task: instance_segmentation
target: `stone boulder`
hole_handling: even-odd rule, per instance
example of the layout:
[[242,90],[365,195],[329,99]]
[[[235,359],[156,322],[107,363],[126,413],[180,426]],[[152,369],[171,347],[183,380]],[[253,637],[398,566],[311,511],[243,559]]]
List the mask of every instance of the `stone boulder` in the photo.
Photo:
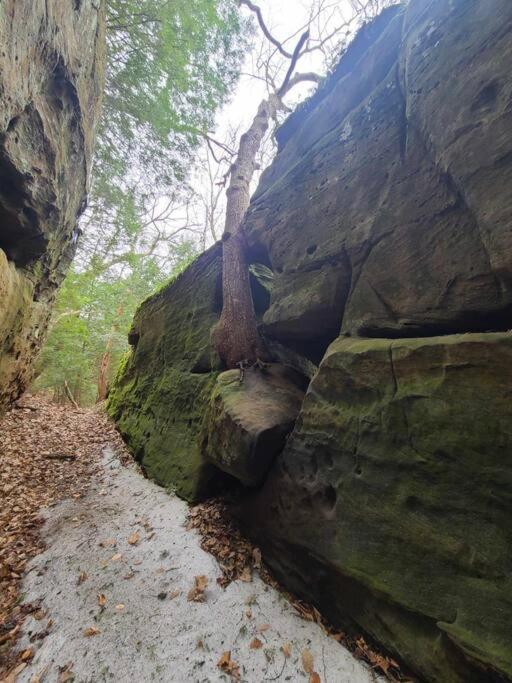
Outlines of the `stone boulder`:
[[238,370],[231,370],[221,373],[218,377],[207,410],[203,428],[202,453],[206,459],[247,486],[258,486],[263,482],[269,469],[275,458],[283,449],[287,435],[291,432],[300,409],[305,391],[300,388],[302,377],[289,368],[276,364],[270,364],[262,369],[252,368],[244,371],[243,378]]
[[316,603],[333,621],[343,626],[358,625],[427,680],[449,682],[492,681],[512,676],[512,333],[473,334],[402,340],[339,338],[330,346],[308,390],[297,423],[260,493],[244,500],[239,514],[263,548],[265,556],[284,583]]
[[55,294],[73,257],[78,236],[76,220],[84,208],[103,84],[105,60],[104,10],[99,0],[76,2],[57,0],[2,0],[0,8],[0,203],[0,411],[17,398],[31,379],[33,361],[44,339]]

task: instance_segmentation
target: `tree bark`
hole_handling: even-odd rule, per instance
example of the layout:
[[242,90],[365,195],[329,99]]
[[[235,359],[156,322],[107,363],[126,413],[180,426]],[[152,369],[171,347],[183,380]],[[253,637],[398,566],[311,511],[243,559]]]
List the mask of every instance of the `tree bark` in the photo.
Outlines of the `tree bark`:
[[213,332],[213,341],[221,359],[228,368],[235,368],[241,363],[252,365],[259,359],[264,360],[268,358],[268,353],[258,331],[250,286],[246,243],[242,228],[242,223],[250,203],[250,185],[256,166],[256,156],[269,125],[270,118],[275,115],[278,100],[275,94],[260,103],[257,113],[250,127],[241,137],[237,156],[231,168],[230,181],[227,193],[226,221],[223,236],[223,306],[220,319]]

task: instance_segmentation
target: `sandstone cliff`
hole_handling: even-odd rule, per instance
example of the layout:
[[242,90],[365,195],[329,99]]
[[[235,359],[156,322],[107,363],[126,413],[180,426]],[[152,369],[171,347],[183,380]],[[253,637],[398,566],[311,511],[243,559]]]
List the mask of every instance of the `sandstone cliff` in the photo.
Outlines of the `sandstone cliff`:
[[[197,499],[236,479],[245,487],[236,511],[283,583],[320,605],[334,623],[362,629],[426,680],[456,683],[512,679],[512,489],[511,332],[512,288],[512,6],[508,0],[413,0],[405,7],[391,8],[362,30],[329,79],[278,131],[279,154],[262,178],[245,223],[251,261],[272,270],[270,299],[261,284],[255,285],[261,329],[275,355],[276,365],[263,371],[249,370],[242,384],[219,368],[208,335],[220,312],[219,244],[201,257],[179,279],[140,306],[131,335],[132,351],[118,377],[110,398],[110,411],[150,474],[185,497]],[[271,402],[280,395],[279,411]]]
[[101,0],[4,0],[0,6],[0,369],[0,410],[19,396],[31,378],[32,363],[44,339],[54,297],[74,254],[77,237],[77,219],[84,208],[103,83],[104,59],[104,20]]

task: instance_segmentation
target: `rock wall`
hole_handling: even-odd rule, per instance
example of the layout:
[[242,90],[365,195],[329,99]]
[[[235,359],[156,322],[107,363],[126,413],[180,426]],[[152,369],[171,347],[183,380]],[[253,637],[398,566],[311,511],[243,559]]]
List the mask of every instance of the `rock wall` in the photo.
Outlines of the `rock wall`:
[[[408,6],[390,8],[360,32],[330,78],[278,131],[279,151],[253,198],[245,224],[250,260],[274,271],[270,296],[259,300],[260,328],[279,363],[239,382],[210,360],[209,333],[220,312],[219,245],[203,256],[173,284],[141,307],[135,322],[137,344],[112,393],[111,410],[150,472],[192,498],[214,492],[209,482],[200,490],[197,474],[214,465],[245,485],[235,511],[280,579],[294,591],[319,605],[336,625],[363,630],[423,679],[448,683],[512,680],[512,432],[511,393],[512,315],[512,4],[507,0],[410,0]],[[269,417],[279,415],[273,406],[287,371],[295,378],[283,388],[283,419],[275,426]],[[291,433],[289,424],[307,388]],[[265,441],[265,428],[280,437]],[[160,462],[157,476],[150,463]]]
[[77,237],[77,219],[84,208],[103,83],[105,41],[103,9],[100,0],[4,0],[0,5],[0,194],[0,410],[18,397],[30,380],[33,361],[44,339],[54,297],[74,254]]

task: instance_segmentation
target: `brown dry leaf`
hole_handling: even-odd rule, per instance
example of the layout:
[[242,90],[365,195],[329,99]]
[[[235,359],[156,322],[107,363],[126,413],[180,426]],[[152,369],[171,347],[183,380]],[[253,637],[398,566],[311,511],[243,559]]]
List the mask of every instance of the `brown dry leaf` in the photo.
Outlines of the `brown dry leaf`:
[[99,634],[101,630],[93,626],[85,629],[83,633],[85,637],[91,637]]
[[50,664],[47,664],[40,673],[36,674],[33,675],[30,680],[30,683],[42,683],[43,680],[48,672],[50,668]]
[[222,655],[216,666],[235,680],[240,680],[240,672],[238,664],[231,659],[231,651],[225,651]]
[[204,602],[205,600],[204,592],[208,584],[208,578],[204,575],[200,575],[194,577],[194,585],[189,591],[187,597],[187,601]]
[[262,633],[266,631],[270,628],[270,624],[263,624],[259,626],[256,629],[258,633]]
[[25,663],[21,663],[9,672],[6,677],[2,679],[1,683],[15,683],[18,676],[26,667],[28,665]]
[[32,648],[27,648],[29,649],[24,650],[21,655],[21,659],[24,663],[32,659],[34,655],[34,653]]
[[169,599],[173,599],[179,596],[181,592],[181,591],[176,589],[176,590],[171,591],[168,596]]
[[281,647],[281,651],[282,651],[285,657],[285,658],[289,658],[291,655],[291,644],[289,643],[284,643]]
[[115,609],[119,611],[123,610],[125,609],[125,605],[121,603],[115,605]]
[[250,567],[246,566],[241,573],[239,577],[240,580],[244,582],[252,582],[252,572]]
[[70,681],[74,680],[75,677],[72,671],[72,663],[70,662],[63,667],[60,667],[60,671],[57,679],[57,683],[67,683]]
[[247,609],[245,612],[245,616],[249,619],[252,619],[252,613],[251,609]]
[[259,649],[263,647],[263,645],[262,641],[255,637],[256,638],[253,638],[249,645],[250,649]]
[[314,672],[314,662],[313,657],[311,653],[308,649],[304,649],[301,654],[302,665],[305,672],[311,674]]
[[104,541],[100,541],[99,546],[104,547],[113,547],[117,545],[117,543],[115,539],[108,539]]
[[137,545],[140,540],[140,535],[138,531],[135,531],[128,537],[127,542],[131,545]]
[[77,584],[78,585],[80,585],[85,582],[88,578],[88,576],[86,572],[85,571],[81,571],[78,577]]
[[111,558],[112,561],[118,561],[122,558],[122,554],[120,553],[114,554]]
[[309,683],[321,683],[321,679],[318,673],[314,671],[313,671],[310,676]]
[[107,600],[106,596],[102,593],[99,593],[97,596],[97,600],[98,604],[100,607],[104,607],[106,604]]

